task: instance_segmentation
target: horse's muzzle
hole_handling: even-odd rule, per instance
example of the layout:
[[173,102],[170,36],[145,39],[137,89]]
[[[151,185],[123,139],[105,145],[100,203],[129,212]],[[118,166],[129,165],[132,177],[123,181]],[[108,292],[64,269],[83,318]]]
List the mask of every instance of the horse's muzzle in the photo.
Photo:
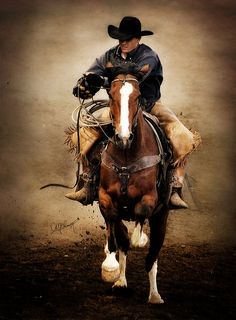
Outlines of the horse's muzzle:
[[134,136],[132,132],[131,132],[128,138],[127,137],[123,137],[123,139],[117,132],[115,135],[115,143],[118,148],[123,149],[129,149],[131,146]]

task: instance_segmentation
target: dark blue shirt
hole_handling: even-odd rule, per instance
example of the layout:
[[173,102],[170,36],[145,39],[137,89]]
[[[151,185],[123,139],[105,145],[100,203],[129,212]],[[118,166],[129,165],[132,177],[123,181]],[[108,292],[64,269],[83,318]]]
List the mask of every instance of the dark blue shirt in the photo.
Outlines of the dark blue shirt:
[[160,91],[160,87],[163,80],[163,75],[162,66],[160,60],[158,56],[151,48],[144,44],[140,44],[137,48],[132,51],[128,53],[125,60],[121,55],[121,50],[119,45],[114,47],[110,49],[106,52],[99,58],[97,58],[90,68],[86,72],[92,72],[104,77],[109,77],[107,65],[110,61],[114,67],[124,66],[125,64],[129,64],[134,66],[138,72],[143,66],[147,65],[149,66],[148,73],[142,74],[142,78],[140,80],[141,104],[145,105],[146,111],[150,111],[153,104],[159,99],[161,95]]

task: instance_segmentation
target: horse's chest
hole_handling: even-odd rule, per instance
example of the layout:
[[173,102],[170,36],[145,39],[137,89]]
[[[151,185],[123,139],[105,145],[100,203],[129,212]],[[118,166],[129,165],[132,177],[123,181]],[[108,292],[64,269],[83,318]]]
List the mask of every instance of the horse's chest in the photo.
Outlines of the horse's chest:
[[128,195],[128,189],[130,177],[130,173],[126,172],[128,171],[124,171],[119,173],[118,174],[120,185],[120,191],[121,195]]

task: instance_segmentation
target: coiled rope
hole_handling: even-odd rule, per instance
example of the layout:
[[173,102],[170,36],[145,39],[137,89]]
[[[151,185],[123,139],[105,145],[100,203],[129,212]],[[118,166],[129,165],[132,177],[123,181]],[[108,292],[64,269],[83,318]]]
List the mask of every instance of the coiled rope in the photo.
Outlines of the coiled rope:
[[[73,122],[77,124],[78,119],[79,121],[79,125],[80,127],[84,127],[93,126],[98,127],[110,124],[111,123],[111,119],[110,118],[106,118],[106,119],[101,117],[101,110],[108,107],[108,100],[93,100],[85,103],[83,100],[82,104],[80,100],[80,105],[75,108],[72,113],[71,117]],[[98,116],[96,116],[95,112],[98,112]]]

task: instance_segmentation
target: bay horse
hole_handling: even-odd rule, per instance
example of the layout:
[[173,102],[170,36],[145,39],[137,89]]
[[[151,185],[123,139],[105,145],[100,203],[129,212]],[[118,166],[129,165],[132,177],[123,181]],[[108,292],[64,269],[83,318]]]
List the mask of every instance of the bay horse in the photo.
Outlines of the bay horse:
[[[160,169],[160,151],[153,131],[146,121],[138,101],[140,95],[138,79],[132,74],[118,74],[111,83],[109,94],[110,98],[110,110],[114,132],[113,140],[108,142],[106,149],[101,154],[100,183],[98,193],[99,207],[105,221],[107,229],[107,238],[105,249],[106,258],[103,262],[101,267],[102,277],[105,281],[114,282],[113,288],[127,288],[126,271],[126,261],[127,253],[130,247],[144,247],[149,240],[143,229],[145,219],[149,221],[150,238],[148,253],[145,260],[145,266],[149,278],[150,288],[148,302],[154,304],[160,304],[164,302],[157,289],[157,279],[158,256],[164,240],[168,213],[168,206],[161,203],[161,195],[156,184]],[[127,228],[123,221],[135,221],[135,227],[130,242]],[[115,257],[119,251],[119,263]]]

